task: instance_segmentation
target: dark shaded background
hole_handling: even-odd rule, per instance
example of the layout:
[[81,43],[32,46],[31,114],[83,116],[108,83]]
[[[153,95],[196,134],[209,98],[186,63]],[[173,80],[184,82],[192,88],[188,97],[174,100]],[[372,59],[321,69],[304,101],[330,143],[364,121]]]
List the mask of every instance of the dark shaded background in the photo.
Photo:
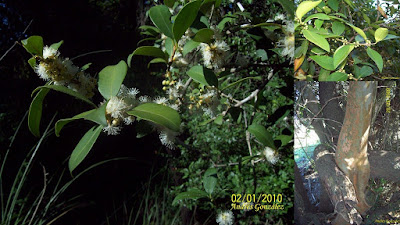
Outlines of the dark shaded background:
[[[6,0],[0,2],[0,57],[16,42],[33,35],[41,35],[46,46],[64,39],[64,43],[59,50],[62,57],[72,57],[92,51],[103,50],[113,50],[111,52],[87,55],[74,60],[75,65],[82,66],[89,62],[93,63],[87,71],[94,76],[103,68],[126,58],[136,47],[139,36],[136,28],[143,23],[146,4],[140,1],[105,1],[83,0],[61,1],[36,1]],[[116,161],[100,166],[81,177],[63,196],[61,201],[83,194],[80,199],[83,207],[70,212],[55,224],[100,224],[105,221],[105,212],[111,212],[132,194],[143,188],[142,184],[149,178],[152,170],[165,165],[165,160],[155,155],[155,151],[160,151],[160,146],[155,133],[142,139],[135,139],[136,132],[133,126],[126,126],[120,136],[107,136],[103,132],[87,158],[76,170],[80,171],[97,162],[116,157],[130,157],[135,160]],[[0,155],[3,156],[18,124],[30,105],[32,90],[45,83],[33,71],[26,62],[31,57],[21,45],[17,44],[0,62],[0,91]],[[89,122],[80,121],[72,123],[61,132],[61,137],[50,136],[42,145],[36,158],[35,165],[28,179],[25,192],[30,191],[36,193],[41,190],[43,183],[42,164],[51,177],[67,167],[66,163],[62,164],[68,157],[82,136],[93,124]],[[89,108],[86,104],[63,94],[52,92],[46,97],[42,122],[42,132],[56,111],[56,119],[71,117]],[[29,133],[25,120],[11,150],[3,180],[7,187],[13,180],[17,169],[31,147],[39,140]],[[137,58],[134,67],[129,70],[126,81],[127,86],[137,86],[145,95],[160,84],[157,79],[149,77],[145,60]],[[101,100],[100,96],[94,96],[94,102],[98,104]],[[31,20],[32,22],[26,33],[22,33]],[[64,182],[71,178],[67,175]]]

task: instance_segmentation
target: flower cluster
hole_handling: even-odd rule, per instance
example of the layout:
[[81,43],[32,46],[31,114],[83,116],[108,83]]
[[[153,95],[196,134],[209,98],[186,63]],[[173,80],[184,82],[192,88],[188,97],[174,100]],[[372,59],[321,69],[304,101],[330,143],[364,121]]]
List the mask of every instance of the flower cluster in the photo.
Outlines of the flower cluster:
[[[149,96],[143,96],[137,97],[140,91],[136,88],[128,88],[122,84],[117,96],[112,96],[108,101],[106,107],[106,114],[107,126],[103,128],[103,131],[109,135],[117,135],[120,133],[123,124],[127,125],[131,125],[135,121],[135,117],[127,113],[140,104],[145,103],[152,102],[163,105],[168,106],[172,108],[177,108],[178,106],[169,104],[167,99],[164,97],[157,97],[152,100]],[[159,133],[159,137],[162,144],[169,148],[174,148],[175,137],[180,133],[172,131],[165,127],[155,124],[151,123],[154,127]]]
[[115,96],[111,97],[107,103],[106,112],[107,126],[102,129],[109,135],[118,135],[121,129],[121,124],[129,125],[134,122],[135,118],[132,116],[127,114],[127,112],[139,104],[140,101],[136,97],[139,92],[139,90],[135,88],[128,88],[122,84],[119,93]]
[[216,222],[220,225],[232,225],[234,221],[234,216],[232,211],[228,210],[227,211],[219,213],[217,217]]
[[230,49],[226,42],[225,42],[221,40],[216,40],[214,43],[210,44],[202,43],[200,44],[200,48],[202,53],[204,65],[208,68],[212,68],[217,69],[221,68],[225,64],[226,60],[227,53]]
[[56,85],[62,85],[83,95],[89,98],[93,97],[97,81],[94,78],[80,70],[80,68],[74,65],[73,65],[72,61],[67,58],[63,58],[59,56],[61,54],[57,50],[47,46],[43,47],[43,57],[38,57],[39,61],[34,70],[39,76],[41,78],[46,81],[52,81]]
[[281,14],[277,14],[274,19],[276,20],[280,20],[286,25],[283,25],[283,31],[285,35],[283,39],[278,42],[278,46],[283,47],[281,54],[284,57],[286,57],[293,61],[294,55],[295,46],[294,27],[294,22],[291,20],[286,19],[285,15]]
[[279,155],[276,152],[276,151],[269,147],[265,147],[263,151],[263,155],[268,162],[274,165],[279,159]]

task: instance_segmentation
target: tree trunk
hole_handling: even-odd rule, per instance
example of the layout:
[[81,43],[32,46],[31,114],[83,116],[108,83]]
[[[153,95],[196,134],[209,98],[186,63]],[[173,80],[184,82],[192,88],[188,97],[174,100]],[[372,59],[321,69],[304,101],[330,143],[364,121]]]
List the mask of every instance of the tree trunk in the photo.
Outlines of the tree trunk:
[[365,192],[370,176],[370,166],[367,153],[368,139],[373,108],[376,93],[377,83],[378,82],[368,81],[366,82],[351,82],[347,98],[346,112],[343,125],[339,137],[335,158],[336,163],[341,170],[350,180],[354,187],[357,199],[356,210],[363,215],[364,215],[370,207],[366,200]]
[[330,134],[331,140],[330,140],[333,145],[336,145],[337,143],[340,131],[344,118],[344,112],[339,106],[339,96],[336,90],[336,82],[319,82],[319,88],[320,104],[323,109],[322,111],[324,118],[330,118],[324,121],[326,125],[326,129]]

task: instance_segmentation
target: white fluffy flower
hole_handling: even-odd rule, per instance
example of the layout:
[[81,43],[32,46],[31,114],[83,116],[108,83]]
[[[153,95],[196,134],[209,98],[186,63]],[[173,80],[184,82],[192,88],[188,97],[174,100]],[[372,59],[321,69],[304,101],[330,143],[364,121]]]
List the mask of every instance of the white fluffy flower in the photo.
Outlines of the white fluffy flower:
[[46,46],[44,46],[43,51],[43,58],[46,59],[50,57],[55,57],[59,56],[60,53],[56,50],[50,47]]
[[265,147],[263,153],[264,157],[265,155],[266,160],[272,164],[274,164],[278,161],[279,157],[277,153],[271,148],[269,147]]
[[225,61],[226,52],[229,51],[229,47],[226,42],[219,40],[216,41],[216,42],[210,45],[204,43],[200,44],[200,48],[203,56],[204,65],[209,68],[213,67],[216,69],[222,67]]
[[103,131],[107,133],[107,135],[118,135],[121,129],[120,127],[111,125],[109,124],[108,126],[103,128]]
[[44,80],[48,81],[50,78],[50,77],[47,71],[46,66],[43,62],[39,64],[35,67],[35,71],[39,76],[41,78]]
[[165,128],[165,129],[162,130],[159,135],[159,138],[162,144],[171,149],[175,148],[174,147],[174,144],[175,138],[177,134],[177,133]]
[[217,217],[216,222],[220,225],[232,225],[234,221],[234,216],[232,211],[228,210],[227,211],[219,213]]
[[177,111],[179,110],[179,105],[177,104],[171,104],[167,106],[169,106],[169,107]]
[[73,65],[73,62],[67,58],[67,60],[66,58],[63,62],[62,60],[62,63],[66,68],[69,74],[75,75],[79,70],[79,68],[77,66]]
[[136,88],[129,88],[128,91],[128,96],[131,98],[135,99],[137,94],[139,94],[140,91]]
[[124,118],[123,119],[123,120],[126,125],[130,125],[131,124],[135,121],[135,117],[133,116],[128,116]]
[[164,97],[161,97],[159,96],[155,98],[154,101],[155,103],[165,105],[166,104],[168,100]]
[[114,118],[122,117],[123,114],[127,107],[126,103],[121,99],[115,96],[112,96],[107,104],[106,109],[106,113],[109,114]]
[[175,88],[171,88],[167,90],[167,94],[168,94],[170,99],[174,99],[179,97],[179,93],[177,89]]
[[277,20],[285,20],[285,18],[286,18],[284,14],[278,13],[275,17],[274,19]]
[[151,99],[147,96],[140,96],[139,99],[140,102],[145,103],[150,101]]

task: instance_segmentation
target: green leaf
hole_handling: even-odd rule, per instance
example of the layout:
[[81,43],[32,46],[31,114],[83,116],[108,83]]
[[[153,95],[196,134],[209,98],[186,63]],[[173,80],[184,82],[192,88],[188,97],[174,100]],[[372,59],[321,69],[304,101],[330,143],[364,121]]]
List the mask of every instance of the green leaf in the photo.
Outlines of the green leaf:
[[223,115],[219,115],[215,118],[214,123],[216,123],[218,125],[222,125],[223,121]]
[[338,0],[329,0],[327,3],[329,7],[333,9],[333,10],[337,12],[339,8],[339,4]]
[[335,72],[333,73],[328,76],[326,81],[346,81],[348,79],[348,75],[345,73],[339,72]]
[[185,192],[183,192],[177,195],[174,199],[172,203],[172,205],[175,205],[178,201],[187,199],[191,199],[196,200],[200,198],[204,198],[208,196],[208,194],[204,191],[197,189],[190,189],[189,191]]
[[301,22],[302,17],[318,5],[323,1],[321,0],[317,1],[304,1],[299,4],[296,11],[296,16]]
[[131,54],[134,55],[151,56],[157,58],[162,58],[167,59],[167,58],[164,52],[159,48],[152,46],[143,46],[139,47]]
[[30,53],[34,55],[44,56],[43,55],[43,46],[44,46],[43,42],[43,38],[40,36],[30,36],[30,37],[21,41],[22,44],[25,49]]
[[215,168],[209,168],[205,173],[203,177],[203,185],[206,192],[210,195],[213,193],[215,188],[217,184],[217,169]]
[[35,57],[31,57],[28,61],[28,64],[32,67],[30,68],[35,69],[36,65],[36,61]]
[[261,58],[261,61],[266,61],[268,58],[268,56],[265,50],[263,49],[257,49],[256,52],[257,58]]
[[281,145],[281,146],[285,146],[286,145],[292,140],[293,140],[293,136],[291,135],[280,135],[276,137],[275,136],[275,140],[280,140],[282,144]]
[[[168,55],[170,57],[172,56],[174,49],[174,43],[173,39],[172,39],[168,37],[165,41],[165,48]],[[161,58],[163,58],[162,56]]]
[[348,23],[349,26],[353,28],[353,30],[357,32],[360,36],[364,38],[364,40],[367,40],[367,37],[363,30],[353,25]]
[[101,94],[105,99],[109,100],[112,96],[116,96],[118,93],[122,83],[125,78],[127,71],[127,64],[122,59],[118,64],[105,67],[99,72],[99,76],[98,89]]
[[182,54],[184,55],[182,56],[184,56],[192,51],[200,45],[200,42],[192,41],[194,40],[188,40],[190,41],[186,42],[185,46],[184,46]]
[[172,29],[174,37],[176,41],[179,41],[182,36],[194,21],[198,13],[201,3],[201,1],[192,1],[184,6],[179,12],[173,24]]
[[315,27],[315,28],[319,30],[322,26],[324,22],[322,21],[324,20],[320,20],[318,19],[314,21]]
[[28,122],[28,126],[30,131],[34,136],[39,137],[40,135],[40,124],[42,112],[42,109],[43,101],[45,97],[49,91],[49,89],[41,89],[36,95],[32,101],[29,109]]
[[315,44],[323,49],[328,52],[330,52],[330,48],[329,44],[325,38],[318,34],[314,32],[307,30],[303,30],[303,34],[306,39]]
[[389,34],[383,39],[386,40],[395,39],[400,38],[400,37],[395,35]]
[[157,36],[159,35],[161,31],[156,27],[153,26],[143,25],[144,26],[140,26],[139,29],[144,30],[140,33],[144,35]]
[[335,70],[339,64],[340,65],[347,57],[354,48],[354,44],[350,44],[346,45],[343,45],[336,50],[333,56],[333,66]]
[[226,17],[224,18],[218,23],[217,27],[219,30],[223,30],[225,26],[225,24],[229,22],[229,23],[233,23],[231,22],[235,19],[231,17]]
[[159,63],[163,63],[167,64],[167,61],[164,59],[160,58],[156,58],[152,60],[148,63],[148,68],[149,68],[151,64]]
[[55,127],[55,133],[58,138],[59,138],[61,129],[68,123],[78,119],[84,119],[92,121],[98,124],[103,126],[107,126],[107,123],[105,115],[106,111],[106,107],[107,103],[105,103],[97,109],[93,109],[79,114],[71,118],[61,119],[56,122]]
[[103,127],[102,125],[98,125],[100,126],[95,126],[90,129],[82,138],[76,146],[72,153],[70,158],[69,161],[69,169],[71,173],[72,173],[75,168],[83,161],[93,146],[97,139]]
[[197,42],[210,43],[212,38],[214,34],[214,31],[211,29],[207,28],[203,28],[198,31],[193,39],[193,40]]
[[267,130],[264,126],[257,124],[253,124],[248,127],[248,131],[256,137],[258,141],[260,141],[263,145],[276,149],[275,145],[274,144],[272,136]]
[[164,4],[170,8],[172,8],[173,7],[175,2],[177,1],[175,0],[164,0]]
[[67,94],[83,101],[88,103],[93,106],[96,107],[96,105],[87,98],[81,94],[68,88],[64,86],[58,85],[46,85],[44,86],[40,86],[35,89],[32,93],[32,94],[39,90],[44,89],[50,89]]
[[149,16],[151,20],[158,29],[167,36],[171,38],[174,38],[172,30],[172,25],[173,27],[171,20],[170,21],[171,14],[167,6],[163,5],[153,6],[149,11]]
[[216,76],[213,71],[209,69],[199,65],[195,66],[193,66],[190,70],[186,72],[188,75],[196,81],[204,85],[209,86],[213,86],[218,87],[218,80]]
[[58,50],[61,45],[62,45],[64,41],[62,39],[61,41],[57,43],[54,43],[49,47],[54,49],[57,50]]
[[375,32],[375,40],[377,44],[380,41],[385,39],[388,34],[388,29],[386,28],[378,28]]
[[341,35],[344,31],[345,29],[345,25],[342,23],[338,21],[334,21],[332,24],[332,32],[337,35]]
[[283,8],[286,12],[289,17],[289,18],[293,18],[295,5],[294,6],[294,2],[290,0],[273,0],[273,2],[277,2],[281,4]]
[[81,67],[81,70],[84,71],[88,69],[92,63],[88,63],[84,65]]
[[300,47],[296,48],[294,55],[295,58],[299,58],[307,53],[309,42],[310,41],[304,40],[301,45]]
[[139,118],[156,123],[176,132],[180,132],[181,119],[179,113],[170,107],[154,103],[145,103],[136,107],[132,110],[128,112],[129,115],[133,115]]
[[381,73],[382,73],[383,65],[383,61],[382,57],[378,52],[374,50],[369,47],[368,46],[367,52],[368,56],[374,61],[378,68]]
[[318,80],[319,81],[327,81],[328,76],[330,75],[330,71],[328,70],[324,70],[326,69],[321,68],[319,73]]
[[133,53],[132,53],[128,55],[127,62],[128,66],[131,68],[131,62],[133,55]]
[[320,56],[318,55],[314,55],[309,57],[312,59],[319,65],[325,69],[331,71],[335,69],[334,65],[333,64],[333,58],[325,55]]
[[311,15],[307,17],[304,21],[305,22],[306,22],[312,19],[317,18],[321,20],[328,20],[332,19],[327,15],[322,13],[317,13],[312,15]]
[[369,76],[373,73],[373,69],[369,66],[362,66],[361,70],[358,66],[354,66],[354,72],[356,76],[356,78],[361,78]]

